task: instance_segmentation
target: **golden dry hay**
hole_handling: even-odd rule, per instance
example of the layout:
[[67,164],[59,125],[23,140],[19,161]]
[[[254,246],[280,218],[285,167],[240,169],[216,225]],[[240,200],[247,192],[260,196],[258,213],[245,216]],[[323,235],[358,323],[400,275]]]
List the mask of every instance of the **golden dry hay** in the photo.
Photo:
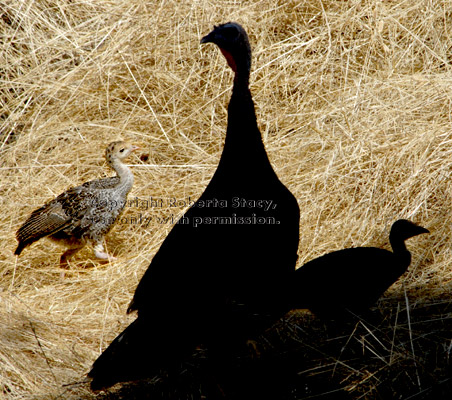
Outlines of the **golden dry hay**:
[[[0,253],[0,397],[8,399],[89,398],[87,386],[62,386],[81,381],[100,351],[134,318],[124,314],[139,279],[171,227],[171,223],[204,189],[215,169],[222,150],[232,75],[219,51],[213,46],[200,46],[199,39],[216,24],[235,19],[247,29],[253,49],[251,86],[263,139],[275,170],[299,201],[301,207],[299,265],[326,252],[352,246],[373,245],[388,248],[389,227],[398,218],[408,218],[428,228],[432,233],[408,241],[414,259],[408,274],[388,292],[387,299],[404,297],[404,287],[411,303],[449,302],[452,287],[451,246],[452,78],[452,4],[448,1],[419,1],[387,2],[376,0],[236,1],[121,1],[117,0],[33,1],[10,0],[0,4],[0,102],[0,190],[2,247]],[[33,245],[15,260],[15,232],[31,211],[68,188],[109,173],[103,162],[104,145],[119,138],[141,145],[141,153],[130,159],[136,180],[125,215],[107,239],[107,249],[119,259],[103,266],[85,250],[72,260],[70,272],[61,281],[58,260],[59,249],[45,239]],[[358,393],[372,375],[364,365],[361,375],[349,385],[350,393]]]

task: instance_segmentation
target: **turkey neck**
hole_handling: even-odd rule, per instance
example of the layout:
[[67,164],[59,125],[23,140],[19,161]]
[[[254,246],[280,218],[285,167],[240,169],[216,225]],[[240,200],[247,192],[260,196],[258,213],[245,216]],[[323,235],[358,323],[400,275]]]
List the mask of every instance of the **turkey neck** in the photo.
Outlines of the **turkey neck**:
[[134,179],[133,174],[128,166],[126,165],[120,160],[116,157],[112,157],[109,163],[109,165],[116,173],[119,179],[119,183],[116,188],[120,193],[128,193],[131,189],[133,185],[133,181]]
[[399,265],[401,270],[405,270],[409,266],[411,262],[411,255],[407,248],[403,239],[397,235],[396,236],[392,231],[389,238],[391,246],[393,250],[393,254],[397,257]]
[[260,176],[265,176],[269,173],[275,174],[269,162],[257,123],[256,118],[254,104],[249,87],[249,79],[250,71],[247,62],[236,62],[237,67],[235,74],[232,94],[228,108],[228,121],[226,137],[223,151],[217,171],[221,175],[223,168],[228,171],[228,177],[233,177],[237,180],[244,179],[251,176],[256,177],[256,173]]

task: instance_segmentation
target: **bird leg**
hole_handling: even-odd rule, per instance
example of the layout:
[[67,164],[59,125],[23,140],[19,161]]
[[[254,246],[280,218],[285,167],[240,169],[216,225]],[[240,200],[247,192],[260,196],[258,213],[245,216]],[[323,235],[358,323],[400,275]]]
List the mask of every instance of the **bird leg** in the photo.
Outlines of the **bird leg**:
[[63,253],[60,258],[60,267],[66,269],[68,269],[68,259],[71,257],[80,250],[83,246],[79,247],[70,248]]
[[[83,246],[79,246],[81,247],[76,247],[70,248],[63,253],[60,258],[60,268],[67,269],[68,269],[68,259],[80,250]],[[60,276],[61,279],[64,279],[65,275],[65,271],[61,271]]]
[[104,251],[104,247],[102,243],[98,241],[94,247],[94,252],[96,257],[100,259],[111,261],[116,260],[116,258],[110,255]]

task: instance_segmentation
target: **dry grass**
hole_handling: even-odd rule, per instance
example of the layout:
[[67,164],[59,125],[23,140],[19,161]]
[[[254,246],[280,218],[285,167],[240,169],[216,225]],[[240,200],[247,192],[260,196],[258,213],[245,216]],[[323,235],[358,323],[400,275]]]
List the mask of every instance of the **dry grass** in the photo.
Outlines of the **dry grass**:
[[287,1],[267,0],[244,2],[110,0],[42,1],[9,0],[0,4],[0,175],[2,243],[0,258],[0,397],[10,399],[90,398],[86,385],[63,386],[83,379],[97,355],[130,320],[124,311],[140,278],[171,226],[165,219],[184,211],[184,203],[145,208],[131,203],[124,217],[151,217],[149,223],[120,223],[109,236],[108,249],[119,259],[109,265],[99,265],[88,248],[73,260],[70,273],[61,281],[57,264],[61,249],[44,240],[27,249],[19,259],[14,259],[15,231],[33,209],[69,187],[107,174],[102,157],[105,144],[120,137],[141,145],[144,157],[131,159],[136,180],[129,199],[196,199],[208,182],[221,154],[232,75],[221,55],[213,46],[199,46],[199,39],[217,23],[235,20],[246,26],[254,49],[252,87],[261,131],[270,158],[281,179],[297,197],[301,210],[300,264],[325,252],[356,245],[388,246],[388,230],[395,218],[409,218],[430,229],[432,233],[410,240],[414,263],[402,283],[397,283],[378,306],[383,317],[379,327],[347,325],[342,332],[302,314],[291,316],[287,336],[294,354],[300,355],[299,373],[314,389],[297,397],[314,394],[316,379],[333,381],[353,398],[391,398],[384,395],[397,392],[398,398],[427,395],[428,389],[448,379],[447,365],[452,337],[451,308],[451,191],[450,184],[452,145],[452,5],[447,1]]

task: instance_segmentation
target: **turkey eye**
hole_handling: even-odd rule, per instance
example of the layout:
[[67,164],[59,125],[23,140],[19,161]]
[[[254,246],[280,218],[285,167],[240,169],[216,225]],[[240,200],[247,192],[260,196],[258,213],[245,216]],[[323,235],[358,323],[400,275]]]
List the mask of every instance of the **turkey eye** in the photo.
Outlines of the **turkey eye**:
[[120,149],[120,150],[121,154],[124,150],[124,148]]

